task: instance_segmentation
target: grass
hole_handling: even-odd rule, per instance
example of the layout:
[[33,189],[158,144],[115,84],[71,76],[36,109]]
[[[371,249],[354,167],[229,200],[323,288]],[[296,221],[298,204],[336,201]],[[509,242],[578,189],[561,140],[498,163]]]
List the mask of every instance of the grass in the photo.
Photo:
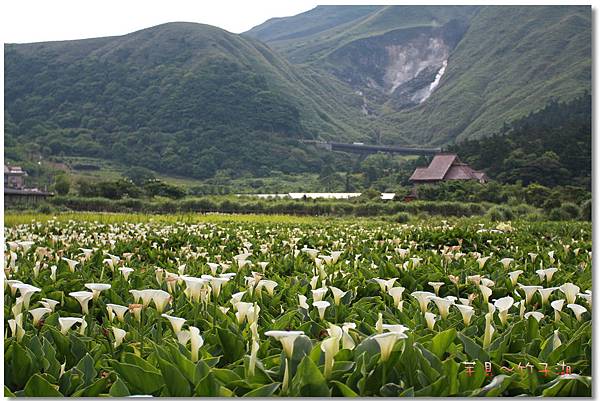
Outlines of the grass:
[[317,224],[325,224],[329,221],[354,221],[358,220],[367,222],[374,220],[367,218],[329,217],[305,216],[298,216],[278,214],[269,215],[257,214],[231,214],[211,213],[207,214],[193,213],[186,213],[163,215],[158,215],[131,213],[107,213],[85,212],[68,212],[52,214],[32,213],[14,213],[10,212],[4,214],[4,225],[7,227],[34,222],[44,222],[54,219],[60,222],[65,222],[72,220],[86,222],[98,222],[106,224],[110,224],[127,222],[132,223],[160,222],[171,223],[194,223],[205,222],[216,223],[225,222],[258,223]]

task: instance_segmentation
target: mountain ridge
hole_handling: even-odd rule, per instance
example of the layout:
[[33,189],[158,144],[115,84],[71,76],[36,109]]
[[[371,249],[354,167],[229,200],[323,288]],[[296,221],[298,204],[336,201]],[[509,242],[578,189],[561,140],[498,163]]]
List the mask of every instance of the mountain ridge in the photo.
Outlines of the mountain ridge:
[[[46,154],[80,155],[111,158],[114,153],[124,154],[128,162],[161,171],[176,169],[175,173],[201,177],[223,169],[244,170],[257,173],[266,167],[290,172],[312,170],[320,165],[322,156],[314,150],[298,144],[296,139],[323,136],[331,138],[360,138],[361,134],[353,123],[351,103],[355,96],[342,85],[308,68],[294,67],[262,42],[230,33],[215,27],[192,23],[168,23],[116,37],[5,46],[5,100],[6,131],[11,140],[28,139],[38,143]],[[244,139],[253,144],[247,149],[235,150]],[[286,159],[283,168],[270,153]],[[177,159],[186,161],[181,168],[174,167]],[[259,149],[269,146],[277,148],[266,152]],[[234,159],[244,153],[242,162]],[[214,167],[205,172],[206,163]]]
[[[249,37],[262,30],[262,39],[286,56],[290,61],[330,72],[343,81],[352,82],[358,74],[366,84],[353,87],[365,96],[364,108],[374,115],[373,125],[383,139],[391,143],[402,141],[409,143],[441,145],[464,139],[489,135],[499,130],[504,124],[541,109],[553,98],[567,101],[591,90],[591,7],[585,6],[385,6],[364,15],[353,26],[338,25],[318,34],[283,41],[276,37],[269,38],[264,27],[258,26],[244,33]],[[444,70],[442,60],[434,60],[425,69],[417,70],[402,83],[406,86],[397,94],[390,95],[368,83],[368,79],[377,80],[373,72],[394,64],[394,58],[374,58],[370,64],[362,62],[373,55],[390,53],[390,46],[361,45],[361,41],[376,44],[392,31],[403,32],[419,27],[437,27],[454,20],[462,21],[468,26],[455,48],[449,50]],[[435,89],[424,101],[416,102],[410,99],[434,80],[441,70],[441,75]],[[345,60],[331,57],[342,50],[348,52],[352,47],[354,52]],[[330,6],[320,14],[343,8],[351,6]],[[293,24],[294,16],[278,24]],[[400,55],[412,53],[405,49]]]
[[[496,7],[492,6],[320,6],[298,16],[272,19],[239,36],[209,25],[186,22],[172,22],[118,36],[77,40],[5,45],[5,158],[18,161],[32,152],[45,156],[86,157],[115,160],[128,165],[145,167],[162,173],[202,179],[221,174],[238,177],[246,174],[263,177],[275,172],[290,174],[349,169],[353,159],[303,145],[298,139],[312,139],[404,145],[443,145],[497,133],[503,125],[542,108],[554,99],[567,101],[591,90],[591,15],[589,7],[559,6]],[[250,37],[253,32],[267,42]]]

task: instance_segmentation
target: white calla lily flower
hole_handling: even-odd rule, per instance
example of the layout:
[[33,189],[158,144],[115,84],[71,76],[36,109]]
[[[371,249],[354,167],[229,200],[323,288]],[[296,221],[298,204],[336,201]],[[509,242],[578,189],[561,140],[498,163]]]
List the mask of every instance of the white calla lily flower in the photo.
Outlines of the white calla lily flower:
[[125,313],[129,312],[129,307],[116,304],[108,303],[110,304],[106,304],[106,307],[109,315],[109,319],[112,323],[113,316],[113,312],[117,317],[120,322],[124,322],[125,317]]
[[401,311],[402,311],[403,307],[403,303],[402,299],[403,293],[406,289],[403,287],[393,287],[388,290],[388,294],[392,297],[394,302],[394,306]]
[[567,308],[571,309],[573,312],[577,320],[577,321],[581,321],[581,317],[583,313],[587,312],[587,309],[584,307],[580,305],[576,304],[566,304]]
[[42,298],[42,301],[39,302],[46,308],[48,308],[52,310],[50,311],[54,311],[57,305],[61,303],[60,302],[52,299],[46,298]]
[[325,313],[326,309],[331,305],[328,301],[314,301],[313,304],[314,307],[317,308],[318,313],[321,320],[324,320]]
[[561,300],[556,300],[552,302],[551,301],[551,306],[554,310],[555,316],[555,322],[558,322],[560,319],[560,311],[562,311],[565,301],[564,299],[559,299]]
[[471,306],[463,304],[454,304],[454,306],[458,308],[460,312],[463,319],[463,322],[467,327],[470,323],[471,319],[474,314],[474,308]]
[[570,283],[566,283],[557,288],[564,294],[567,302],[567,304],[573,304],[575,303],[577,294],[580,292],[580,287],[574,284]]
[[529,317],[533,317],[539,322],[542,318],[543,320],[544,315],[543,313],[536,311],[531,311],[524,314],[525,319],[528,319]]
[[486,348],[490,346],[495,330],[492,324],[493,318],[493,314],[494,313],[490,312],[485,315],[485,330],[484,332],[483,347]]
[[428,286],[429,284],[434,290],[436,296],[439,296],[439,291],[441,287],[446,283],[442,282],[428,282]]
[[513,286],[516,286],[517,284],[518,279],[519,275],[523,274],[523,271],[521,270],[517,270],[508,273],[510,279]]
[[347,293],[347,291],[343,291],[340,289],[336,287],[330,286],[329,288],[331,291],[334,298],[334,303],[335,305],[339,305],[341,301],[341,300]]
[[554,350],[561,346],[562,345],[562,341],[560,340],[559,333],[559,329],[555,330],[554,329],[552,341],[553,347],[552,345],[552,350]]
[[117,348],[122,344],[123,340],[127,334],[128,333],[124,330],[116,327],[112,327],[113,334],[115,338],[115,342],[113,344],[114,348]]
[[356,328],[356,323],[344,323],[342,326],[342,349],[350,349],[350,350],[354,349],[356,345],[352,337],[349,333],[350,330]]
[[200,331],[197,327],[191,326],[189,329],[190,336],[191,350],[191,359],[194,363],[198,361],[199,350],[204,343],[204,338],[200,335]]
[[426,313],[427,312],[427,308],[432,296],[434,296],[434,294],[430,292],[420,291],[416,291],[409,294],[413,297],[418,301],[420,308],[420,309],[422,313]]
[[483,300],[483,303],[486,304],[489,302],[489,298],[492,294],[492,290],[488,287],[484,285],[479,285],[479,288],[481,292]]
[[82,291],[75,291],[77,292],[72,292],[68,294],[73,297],[80,303],[83,315],[84,314],[88,314],[89,312],[88,305],[89,301],[93,299],[93,294],[92,292]]
[[551,287],[547,288],[537,289],[540,294],[542,301],[542,305],[545,305],[548,301],[548,300],[552,293],[553,292],[557,289],[559,289],[556,287]]
[[47,314],[52,312],[51,308],[47,308],[41,307],[42,308],[37,308],[29,310],[29,312],[32,316],[33,320],[33,326],[37,326],[42,317]]
[[433,300],[437,307],[439,311],[441,318],[444,319],[448,316],[450,308],[454,303],[454,299],[443,298],[436,296],[430,298]]
[[320,348],[324,352],[325,356],[324,371],[324,377],[327,378],[329,377],[334,363],[334,356],[339,352],[340,337],[336,336],[330,336],[321,342]]
[[82,318],[68,317],[59,317],[58,321],[59,321],[60,330],[62,334],[66,335],[69,329],[71,329],[73,325],[77,323],[81,323],[82,324],[84,320]]
[[111,288],[111,284],[97,283],[87,283],[86,282],[85,287],[92,291],[93,295],[93,300],[97,300],[99,296],[102,291],[105,291]]
[[533,296],[538,290],[543,288],[543,287],[536,285],[525,285],[519,284],[519,286],[523,291],[525,294],[525,304],[529,304],[530,303]]
[[506,325],[508,317],[508,313],[509,309],[513,306],[514,302],[513,298],[509,296],[494,300],[494,307],[498,310],[498,314],[502,325]]
[[291,359],[293,354],[294,342],[300,336],[305,334],[301,331],[268,331],[264,333],[267,336],[272,337],[281,342],[284,352],[288,359]]
[[432,329],[433,331],[436,320],[436,315],[430,312],[425,312],[424,316],[427,324],[427,326],[431,331]]
[[173,329],[174,333],[177,335],[182,329],[186,321],[186,319],[166,314],[163,313],[161,316],[169,320]]
[[380,350],[380,360],[383,362],[387,361],[397,341],[403,339],[408,338],[404,333],[392,332],[388,332],[386,333],[378,334],[371,337],[378,343]]
[[314,290],[311,290],[313,298],[313,301],[322,301],[324,297],[328,290],[329,289],[325,288],[322,287]]

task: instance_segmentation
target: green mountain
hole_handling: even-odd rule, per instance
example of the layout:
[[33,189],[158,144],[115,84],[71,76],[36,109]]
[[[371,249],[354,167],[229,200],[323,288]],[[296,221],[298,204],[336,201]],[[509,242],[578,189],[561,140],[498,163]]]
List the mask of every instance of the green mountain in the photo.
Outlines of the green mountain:
[[[504,124],[541,109],[553,99],[566,101],[591,91],[591,8],[587,6],[383,6],[378,7],[323,6],[293,17],[271,20],[246,32],[247,36],[260,38],[294,62],[327,71],[348,84],[363,97],[362,111],[369,116],[380,141],[392,143],[448,144],[458,140],[489,135],[501,129]],[[284,26],[290,26],[291,34],[286,36],[281,33]]]
[[5,158],[16,162],[53,156],[57,165],[70,160],[89,169],[93,159],[104,165],[146,167],[166,177],[227,179],[313,173],[326,177],[332,171],[357,170],[355,159],[301,143],[301,139],[321,139],[354,142],[444,146],[461,141],[486,137],[554,102],[567,102],[591,92],[591,7],[585,6],[321,6],[296,16],[270,20],[239,36],[214,27],[191,23],[169,23],[122,36],[72,41],[5,45]]
[[319,170],[325,155],[311,147],[301,146],[297,140],[321,137],[340,140],[361,139],[356,105],[360,99],[347,87],[313,68],[293,66],[258,40],[232,34],[215,27],[190,23],[169,23],[123,36],[83,40],[27,44],[5,45],[5,156],[9,159],[17,159],[37,148],[42,155],[83,156],[115,160],[126,164],[146,167],[160,172],[198,178],[211,177],[218,169],[263,176],[274,170],[290,173]]

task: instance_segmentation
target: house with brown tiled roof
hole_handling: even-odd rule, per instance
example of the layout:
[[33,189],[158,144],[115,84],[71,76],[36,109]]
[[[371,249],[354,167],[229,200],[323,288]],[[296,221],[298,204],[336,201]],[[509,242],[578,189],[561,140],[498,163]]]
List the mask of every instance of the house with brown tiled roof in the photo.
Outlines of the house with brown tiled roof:
[[28,175],[27,172],[20,167],[4,164],[4,201],[5,207],[16,204],[35,204],[49,196],[53,196],[54,194],[50,192],[42,191],[37,188],[27,188],[25,185],[25,179]]
[[448,153],[449,154],[439,154],[435,155],[428,167],[422,167],[416,168],[409,180],[413,183],[417,184],[422,183],[434,183],[442,181],[461,180],[475,180],[481,183],[485,183],[489,181],[487,175],[483,172],[472,169],[468,164],[461,162],[457,155]]
[[4,187],[14,189],[23,189],[25,186],[24,182],[24,178],[28,174],[20,167],[4,164]]

